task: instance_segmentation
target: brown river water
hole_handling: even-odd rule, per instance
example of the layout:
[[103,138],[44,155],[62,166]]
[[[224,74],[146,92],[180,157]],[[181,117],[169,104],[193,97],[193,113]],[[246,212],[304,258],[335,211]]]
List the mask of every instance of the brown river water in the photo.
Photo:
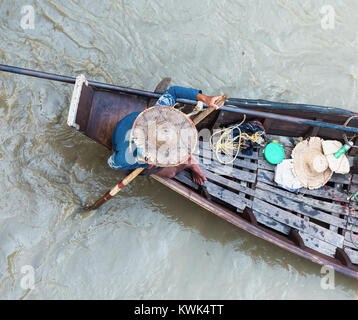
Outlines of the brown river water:
[[[92,201],[117,182],[121,175],[108,167],[106,162],[109,152],[67,126],[66,121],[73,86],[24,76],[0,73],[0,299],[343,299],[357,299],[358,282],[340,274],[335,274],[335,289],[325,289],[321,284],[321,267],[254,237],[218,218],[149,178],[138,178],[118,196],[95,213],[80,219],[65,219],[83,203]],[[198,87],[208,94],[228,93],[231,97],[254,98],[335,106],[357,111],[358,47],[358,2],[354,0],[330,0],[330,11],[325,11],[325,1],[255,0],[170,0],[102,1],[0,0],[0,63],[72,76],[84,73],[88,79],[148,90],[153,89],[162,77],[170,76],[176,85]],[[24,6],[33,7],[34,20],[25,19],[30,12]]]

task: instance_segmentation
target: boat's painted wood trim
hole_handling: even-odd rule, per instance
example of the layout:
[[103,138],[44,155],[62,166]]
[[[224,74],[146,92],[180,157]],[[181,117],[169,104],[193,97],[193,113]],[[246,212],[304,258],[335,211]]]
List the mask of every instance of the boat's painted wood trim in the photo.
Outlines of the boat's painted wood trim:
[[89,86],[85,76],[81,73],[76,79],[71,100],[68,116],[67,123],[68,125],[73,127],[79,130],[80,128],[79,124],[76,123],[76,120],[79,103],[82,91],[83,85]]

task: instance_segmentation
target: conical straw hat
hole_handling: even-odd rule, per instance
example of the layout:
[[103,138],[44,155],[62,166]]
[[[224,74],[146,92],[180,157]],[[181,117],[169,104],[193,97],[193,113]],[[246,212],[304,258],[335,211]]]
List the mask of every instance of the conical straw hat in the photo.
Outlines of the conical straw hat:
[[322,142],[323,151],[326,156],[329,166],[330,169],[335,172],[341,174],[346,174],[350,172],[350,166],[349,161],[346,155],[342,154],[338,159],[334,157],[334,153],[336,153],[343,146],[341,142],[334,140],[328,140]]
[[292,152],[293,166],[293,171],[298,180],[301,182],[304,187],[311,189],[317,189],[321,187],[327,183],[332,176],[333,172],[329,167],[327,159],[323,152],[322,143],[322,139],[317,137],[313,137],[308,140],[302,141],[296,146]]
[[139,159],[153,165],[165,167],[178,165],[186,161],[194,151],[198,140],[198,134],[195,125],[190,118],[180,111],[169,106],[156,106],[145,110],[138,116],[131,130],[130,139],[130,148],[137,147]]

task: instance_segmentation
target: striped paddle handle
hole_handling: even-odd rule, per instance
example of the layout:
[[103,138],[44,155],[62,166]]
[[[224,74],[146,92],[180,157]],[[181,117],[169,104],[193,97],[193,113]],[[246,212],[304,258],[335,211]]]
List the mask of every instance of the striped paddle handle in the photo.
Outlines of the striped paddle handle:
[[[193,119],[194,124],[196,125],[199,123],[210,114],[217,109],[213,108],[209,108],[201,112],[198,116]],[[229,97],[225,94],[223,95],[215,101],[215,104],[219,106],[219,107],[223,106],[225,102],[228,98]]]
[[145,168],[138,168],[132,172],[120,182],[109,191],[102,197],[99,199],[92,205],[88,207],[88,210],[95,210],[101,206],[104,203],[112,198],[141,173]]

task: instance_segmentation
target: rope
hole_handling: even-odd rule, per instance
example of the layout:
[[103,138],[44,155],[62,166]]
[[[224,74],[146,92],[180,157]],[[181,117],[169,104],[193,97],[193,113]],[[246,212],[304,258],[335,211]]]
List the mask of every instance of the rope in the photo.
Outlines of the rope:
[[[250,135],[241,131],[240,126],[244,123],[246,119],[245,113],[243,120],[238,124],[218,131],[211,135],[210,140],[210,147],[215,153],[217,160],[222,164],[231,164],[236,160],[238,156],[244,140],[249,140],[253,142],[261,145],[264,143],[264,139],[262,137],[262,132],[257,132],[252,135]],[[224,161],[219,154],[223,153],[231,159],[230,161]],[[239,136],[233,137],[233,133],[236,128],[239,132]],[[219,139],[214,143],[213,138],[218,135],[220,135]],[[234,157],[233,155],[234,151],[235,153]]]

